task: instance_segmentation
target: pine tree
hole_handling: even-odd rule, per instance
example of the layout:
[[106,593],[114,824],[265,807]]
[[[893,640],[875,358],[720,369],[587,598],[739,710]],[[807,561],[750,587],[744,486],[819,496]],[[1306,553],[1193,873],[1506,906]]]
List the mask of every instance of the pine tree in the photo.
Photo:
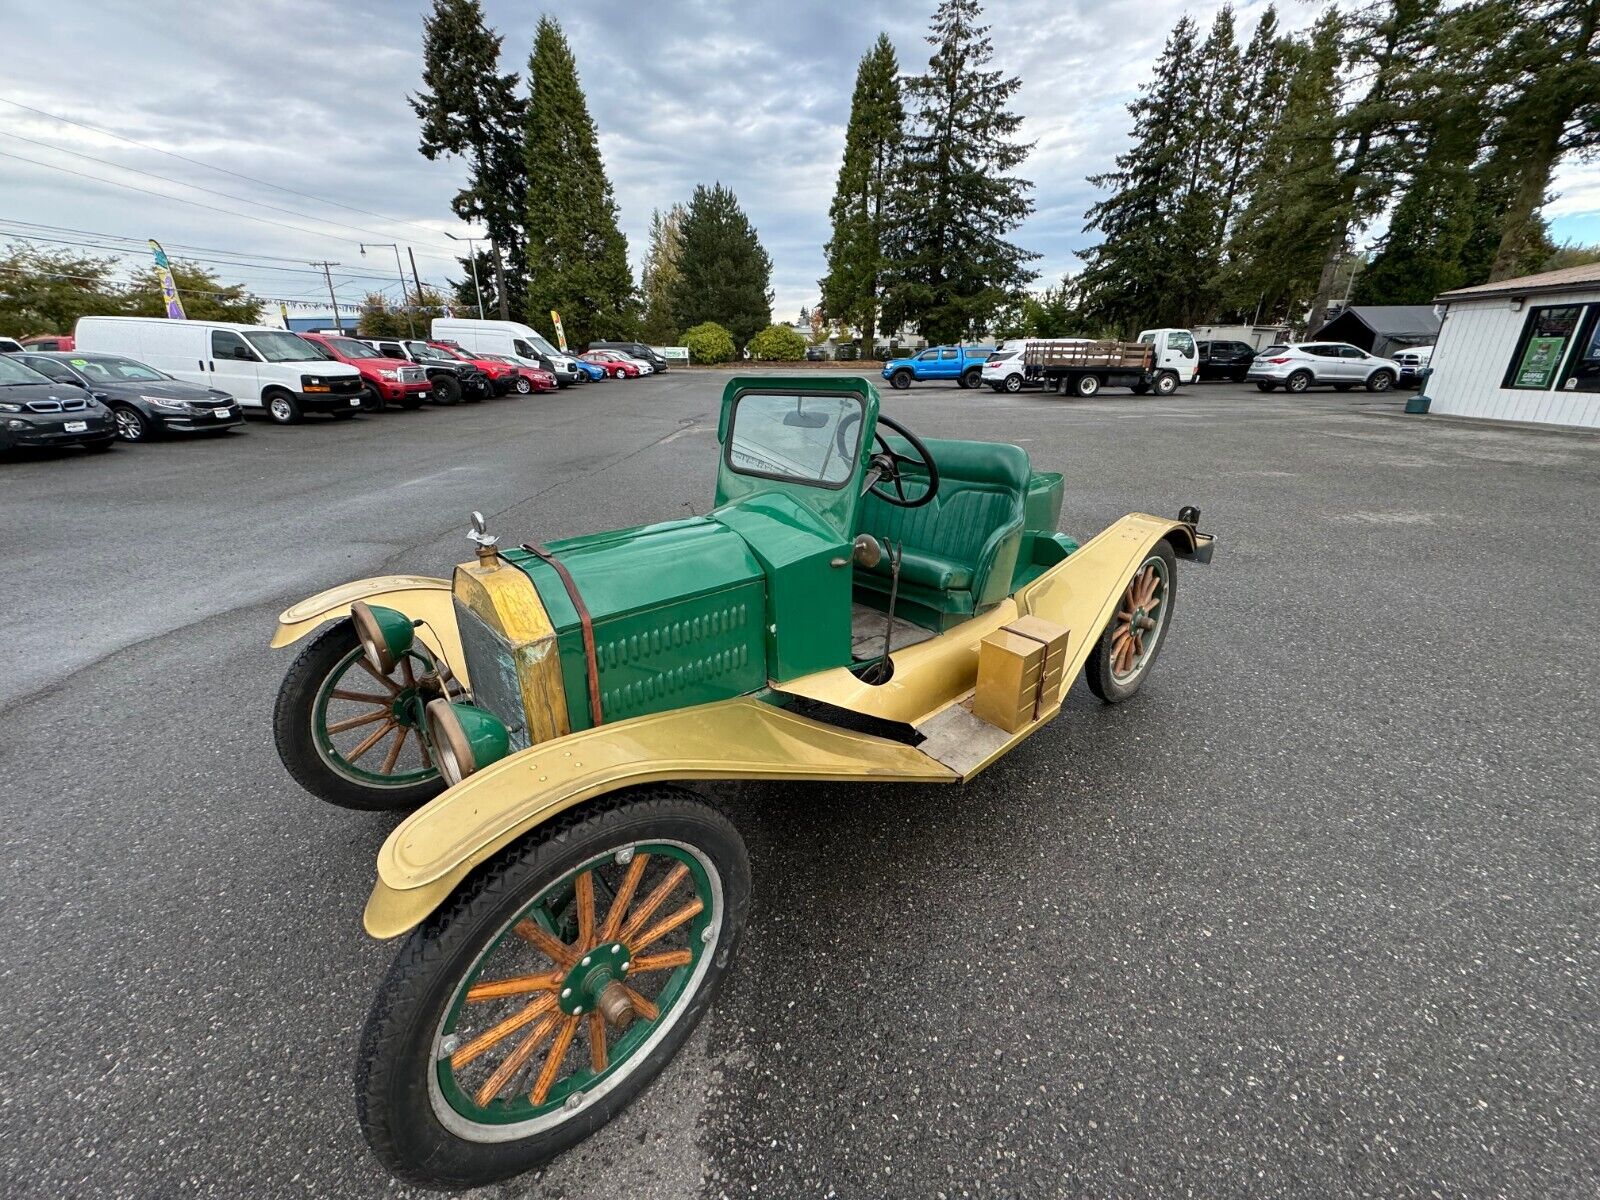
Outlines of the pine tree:
[[711,187],[697,186],[682,223],[679,277],[671,294],[672,314],[683,328],[711,321],[727,329],[740,346],[771,322],[771,261],[733,192],[718,182]]
[[1548,244],[1540,214],[1556,165],[1568,154],[1588,154],[1600,149],[1600,0],[1514,0],[1515,30],[1506,47],[1511,77],[1510,98],[1494,136],[1498,147],[1510,152],[1504,161],[1508,194],[1500,220],[1500,238],[1489,278],[1501,279],[1520,275],[1541,242]]
[[886,35],[880,34],[872,49],[859,62],[847,131],[844,154],[830,211],[833,235],[825,248],[828,270],[819,285],[825,310],[861,328],[864,346],[874,346],[880,290],[885,268],[886,201],[899,154],[904,118],[895,52]]
[[1006,239],[1032,209],[1030,182],[1012,174],[1032,147],[1016,140],[1022,117],[1007,109],[1021,82],[989,67],[994,52],[976,0],[941,0],[926,41],[934,48],[926,72],[905,82],[905,95],[914,110],[891,200],[891,265],[885,276],[883,316],[890,328],[911,319],[929,341],[954,341],[986,327],[1005,304],[1035,276],[1027,264],[1036,257]]
[[581,346],[594,339],[629,337],[636,332],[637,309],[626,243],[617,224],[617,209],[598,147],[595,127],[579,82],[574,57],[559,25],[549,16],[540,17],[529,65],[530,89],[524,125],[524,161],[527,177],[527,291],[525,311],[528,324],[551,330],[550,310],[559,311],[571,344]]
[[1226,237],[1231,238],[1254,189],[1260,172],[1268,166],[1261,152],[1264,131],[1274,128],[1282,117],[1288,86],[1287,40],[1280,35],[1276,7],[1269,5],[1259,20],[1241,60],[1236,91],[1216,116],[1225,123],[1213,147],[1218,159],[1221,185],[1219,201],[1220,227]]
[[675,344],[681,330],[672,310],[672,295],[680,275],[679,265],[682,242],[682,225],[687,212],[683,204],[674,204],[665,214],[653,209],[649,237],[649,245],[641,275],[644,310],[640,336],[651,345]]
[[[452,199],[452,209],[463,221],[483,223],[494,246],[490,262],[495,269],[500,317],[520,309],[523,287],[521,268],[525,255],[523,226],[526,186],[521,150],[522,101],[516,95],[517,75],[498,73],[502,39],[487,28],[479,0],[436,0],[423,26],[424,90],[407,100],[422,122],[420,150],[431,161],[443,155],[464,156],[469,164],[469,184]],[[509,259],[509,269],[501,264],[502,257]]]

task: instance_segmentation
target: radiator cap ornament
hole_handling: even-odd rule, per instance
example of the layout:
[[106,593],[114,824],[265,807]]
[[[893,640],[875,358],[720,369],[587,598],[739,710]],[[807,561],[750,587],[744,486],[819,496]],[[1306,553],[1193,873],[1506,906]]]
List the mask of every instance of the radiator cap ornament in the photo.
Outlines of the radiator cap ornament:
[[485,519],[480,511],[473,511],[471,515],[471,529],[468,534],[469,540],[474,543],[480,564],[487,566],[495,566],[498,562],[498,537],[487,533]]

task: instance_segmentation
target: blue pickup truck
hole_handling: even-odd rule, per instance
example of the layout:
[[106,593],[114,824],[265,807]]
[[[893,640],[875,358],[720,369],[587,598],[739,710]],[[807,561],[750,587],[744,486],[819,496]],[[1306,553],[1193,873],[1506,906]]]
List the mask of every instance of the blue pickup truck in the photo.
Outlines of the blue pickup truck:
[[963,388],[979,387],[982,367],[996,352],[992,347],[937,346],[926,349],[911,357],[895,359],[884,364],[882,375],[894,388],[902,390],[910,387],[913,381],[953,381]]

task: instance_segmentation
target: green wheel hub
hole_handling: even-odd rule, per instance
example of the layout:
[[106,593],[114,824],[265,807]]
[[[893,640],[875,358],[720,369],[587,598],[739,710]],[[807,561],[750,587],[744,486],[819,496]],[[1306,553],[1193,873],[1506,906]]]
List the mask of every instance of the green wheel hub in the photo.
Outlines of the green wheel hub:
[[558,1006],[564,1012],[574,1015],[591,1012],[597,1007],[602,993],[611,982],[624,980],[631,966],[627,948],[620,942],[611,942],[598,946],[573,966],[563,981],[558,996]]
[[1159,555],[1150,555],[1135,573],[1118,605],[1111,628],[1111,672],[1115,681],[1125,682],[1137,676],[1153,656],[1167,612],[1167,565]]

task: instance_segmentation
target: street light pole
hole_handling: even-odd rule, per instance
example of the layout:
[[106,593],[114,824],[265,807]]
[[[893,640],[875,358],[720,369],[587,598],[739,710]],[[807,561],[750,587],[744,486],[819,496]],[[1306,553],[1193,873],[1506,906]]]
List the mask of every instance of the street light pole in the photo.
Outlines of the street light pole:
[[444,235],[455,241],[465,241],[469,247],[469,257],[477,302],[478,315],[480,320],[484,319],[484,310],[476,258],[475,244],[478,239],[470,237],[460,237],[446,232]]
[[336,296],[331,279],[331,267],[342,264],[329,261],[310,262],[309,265],[313,267],[320,267],[324,272],[330,296],[333,312],[335,327],[342,332],[342,325],[340,321]]
[[359,243],[361,252],[364,256],[368,246],[377,247],[387,246],[393,249],[395,253],[399,278],[402,288],[402,298],[406,312],[410,332],[412,339],[416,336],[411,304],[407,296],[407,284],[397,244],[393,243]]

